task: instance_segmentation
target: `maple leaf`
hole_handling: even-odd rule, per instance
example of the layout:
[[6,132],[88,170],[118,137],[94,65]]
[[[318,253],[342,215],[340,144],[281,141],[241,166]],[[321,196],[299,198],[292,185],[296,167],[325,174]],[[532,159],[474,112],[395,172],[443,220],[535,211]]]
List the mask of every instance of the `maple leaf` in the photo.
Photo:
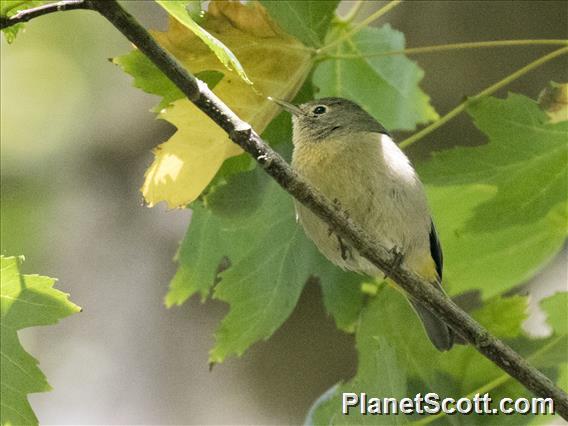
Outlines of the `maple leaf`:
[[[200,37],[176,19],[171,17],[168,30],[164,32],[152,32],[157,41],[170,52],[194,74],[206,71],[216,71],[222,73],[223,77],[214,88],[215,93],[240,117],[252,125],[260,134],[279,112],[279,107],[266,99],[267,95],[290,100],[297,93],[313,65],[313,57],[311,51],[295,38],[285,33],[269,16],[264,8],[258,3],[244,5],[238,2],[212,1],[200,27]],[[161,111],[158,117],[173,123],[178,129],[172,138],[154,150],[155,160],[148,170],[142,192],[150,207],[164,200],[170,208],[183,207],[198,197],[215,175],[225,160],[242,152],[222,131],[187,99],[179,99]],[[131,62],[141,60],[137,51],[114,60],[127,72],[133,75],[137,86],[151,93],[171,96],[171,87],[165,85],[162,94],[147,76],[148,67],[130,66]],[[235,70],[234,60],[219,61],[219,56],[228,55],[226,48],[242,67]],[[245,69],[249,80],[253,82],[253,87],[243,77]],[[225,48],[221,48],[213,40],[220,40]],[[203,36],[204,31],[211,37]]]
[[17,331],[27,327],[52,324],[67,316],[80,311],[79,307],[69,301],[67,294],[53,288],[56,279],[37,275],[22,275],[19,269],[24,257],[4,257],[0,258],[1,281],[0,285],[1,341],[1,424],[23,424],[30,425],[39,423],[27,399],[27,393],[44,392],[51,389],[45,377],[37,365],[37,361],[23,349],[18,338]]

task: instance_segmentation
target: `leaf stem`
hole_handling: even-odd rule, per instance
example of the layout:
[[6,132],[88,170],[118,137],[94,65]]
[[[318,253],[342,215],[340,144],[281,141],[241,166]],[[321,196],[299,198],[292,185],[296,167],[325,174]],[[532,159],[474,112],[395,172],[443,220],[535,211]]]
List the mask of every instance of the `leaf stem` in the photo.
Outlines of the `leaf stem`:
[[519,40],[500,40],[477,42],[470,42],[418,47],[414,48],[408,48],[403,50],[380,52],[363,55],[355,54],[329,55],[325,54],[320,56],[319,60],[336,59],[346,59],[367,58],[400,55],[416,55],[428,53],[433,53],[445,51],[473,49],[533,45],[555,45],[568,46],[568,40],[556,39],[521,39]]
[[361,30],[366,27],[372,22],[376,20],[400,4],[402,0],[392,0],[386,5],[372,14],[368,17],[353,27],[349,32],[317,50],[317,54],[320,54],[325,51],[341,43],[345,40],[350,38],[356,34]]
[[425,136],[431,133],[458,115],[473,103],[484,97],[492,94],[498,90],[531,71],[539,67],[547,62],[560,56],[568,52],[568,47],[563,47],[543,56],[523,67],[482,91],[478,94],[467,99],[438,120],[401,142],[398,146],[405,148],[413,144]]

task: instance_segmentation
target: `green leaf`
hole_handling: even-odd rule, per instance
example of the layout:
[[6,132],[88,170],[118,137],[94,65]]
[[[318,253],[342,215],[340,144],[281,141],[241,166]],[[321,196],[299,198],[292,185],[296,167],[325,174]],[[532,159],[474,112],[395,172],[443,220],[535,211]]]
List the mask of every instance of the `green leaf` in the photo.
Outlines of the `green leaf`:
[[[419,84],[424,74],[418,66],[403,55],[383,56],[368,56],[382,52],[403,50],[405,45],[404,35],[386,25],[379,28],[365,28],[330,50],[331,59],[323,59],[314,71],[313,80],[315,86],[319,88],[318,97],[337,96],[350,99],[363,107],[389,130],[410,130],[415,128],[417,124],[426,123],[437,119],[438,115],[430,104],[428,96],[420,89]],[[349,25],[341,23],[336,25],[326,40],[329,43],[345,35],[353,28]],[[348,57],[333,59],[333,56],[349,55]]]
[[321,47],[323,41],[335,12],[340,0],[324,1],[313,1],[315,0],[302,1],[280,0],[282,1],[265,0],[261,0],[262,5],[267,9],[271,16],[285,31],[294,36],[308,46],[317,47]]
[[[451,351],[443,353],[436,351],[428,340],[415,314],[403,296],[392,288],[383,286],[369,304],[363,310],[357,331],[358,367],[355,377],[347,383],[339,385],[322,396],[311,409],[306,424],[393,424],[410,420],[426,420],[417,415],[410,418],[399,415],[360,416],[356,409],[347,416],[341,415],[341,392],[366,393],[368,398],[377,397],[414,397],[417,393],[436,392],[441,398],[450,397],[457,399],[466,396],[471,397],[478,393],[489,392],[494,401],[504,397],[531,397],[529,392],[470,346],[457,345]],[[566,326],[562,325],[551,337],[544,339],[531,339],[521,335],[521,324],[526,312],[527,297],[514,296],[510,298],[496,297],[471,314],[492,332],[503,337],[515,337],[509,343],[534,365],[555,380],[563,380],[566,346]],[[519,425],[529,423],[533,418],[524,415],[502,416],[479,416],[475,415],[451,416],[439,415],[435,424],[467,425],[504,424]],[[556,309],[566,302],[564,296],[556,295],[544,303],[545,309]]]
[[568,292],[559,292],[541,301],[540,305],[547,315],[547,321],[555,331],[560,334],[568,334]]
[[[407,386],[404,366],[400,361],[394,348],[386,338],[378,336],[369,327],[369,331],[362,330],[361,337],[358,341],[358,350],[361,355],[360,362],[370,364],[364,367],[365,374],[356,376],[353,380],[339,387],[334,398],[330,398],[314,410],[313,418],[309,424],[357,425],[394,425],[407,424],[409,420],[407,415],[401,414],[395,416],[383,415],[369,415],[377,412],[377,408],[373,408],[372,398],[395,398],[399,400],[407,396]],[[358,396],[358,405],[349,408],[348,415],[341,415],[343,402],[341,397],[343,393],[359,395],[354,389],[365,389],[368,396],[367,403],[363,403],[362,397]],[[364,404],[364,414],[360,413]],[[380,408],[381,412],[385,408]]]
[[[117,65],[125,72],[133,76],[133,85],[138,88],[148,93],[160,96],[163,98],[157,106],[153,108],[153,112],[158,112],[169,105],[176,100],[185,98],[183,92],[167,77],[142,53],[136,49],[127,54],[113,58],[112,62]],[[196,77],[207,83],[212,90],[223,77],[223,74],[217,71],[204,71],[196,74]]]
[[350,333],[354,332],[364,301],[364,294],[361,289],[361,285],[364,278],[356,274],[343,271],[335,265],[322,259],[321,265],[318,271],[319,282],[322,288],[323,302],[327,312],[334,318],[338,328]]
[[[205,299],[216,280],[220,279],[213,296],[230,304],[230,310],[216,333],[216,346],[211,350],[210,361],[216,363],[221,362],[228,356],[234,354],[240,355],[255,342],[269,337],[283,323],[293,310],[309,276],[316,276],[321,283],[327,308],[341,328],[353,329],[362,301],[359,289],[362,278],[339,270],[322,257],[312,243],[305,237],[301,228],[296,222],[291,198],[259,169],[251,172],[230,176],[227,184],[215,189],[206,198],[207,209],[197,203],[193,207],[192,223],[178,255],[179,267],[166,298],[166,305],[180,304],[197,292]],[[224,270],[218,273],[221,262]]]
[[[495,377],[505,374],[491,362],[480,355],[472,348],[468,346],[457,346],[447,354],[446,363],[443,368],[444,372],[451,375],[455,381],[456,390],[464,395],[476,388],[482,386]],[[472,317],[478,321],[494,335],[500,338],[511,338],[520,336],[522,332],[522,322],[526,319],[527,297],[514,296],[512,297],[496,297],[487,301],[483,306],[472,312]]]
[[568,352],[568,325],[566,321],[567,296],[567,292],[559,292],[541,301],[540,305],[548,317],[548,322],[552,327],[552,333],[549,337],[542,339],[530,339],[526,338],[518,339],[515,344],[522,354],[528,355],[528,360],[536,367],[540,369],[550,368],[554,369],[568,365],[568,359],[565,357]]
[[257,171],[246,172],[239,175],[232,175],[228,177],[228,183],[215,188],[206,196],[206,202],[214,215],[227,218],[240,218],[247,219],[258,210],[262,203],[264,198],[266,186],[269,182],[268,179]]
[[505,297],[500,297],[489,300],[484,306],[474,312],[473,317],[490,330],[492,334],[500,338],[509,338],[518,337],[522,330],[521,326],[527,317],[527,298],[520,296]]
[[[193,203],[192,222],[176,256],[179,267],[170,284],[170,289],[165,299],[166,306],[181,305],[195,293],[200,293],[202,301],[208,296],[210,288],[214,283],[217,272],[217,267],[229,250],[225,242],[232,237],[231,226],[241,227],[239,221],[222,220],[238,218],[246,222],[246,215],[251,215],[259,208],[265,193],[267,178],[254,171],[255,164],[247,153],[243,154],[226,160],[215,178],[210,185],[210,190],[204,198],[205,204]],[[290,118],[282,114],[272,121],[262,136],[266,141],[275,138],[291,138],[291,127]],[[239,174],[237,180],[231,175]]]
[[54,324],[64,317],[80,311],[79,307],[70,302],[67,294],[53,288],[56,279],[35,275],[21,275],[20,266],[24,257],[1,257],[0,261],[1,335],[1,419],[0,424],[38,424],[37,419],[27,399],[27,394],[47,391],[51,389],[45,377],[37,365],[37,361],[24,350],[19,341],[17,331],[21,329],[34,326]]
[[175,0],[154,0],[161,6],[172,16],[189,29],[207,45],[215,54],[224,66],[230,70],[235,70],[242,80],[249,84],[253,84],[246,74],[244,69],[237,58],[228,47],[196,23],[191,17],[186,7],[188,2]]
[[[259,231],[261,236],[242,258],[237,260],[227,271],[221,274],[221,283],[215,288],[214,297],[230,304],[231,308],[215,334],[216,343],[210,354],[210,361],[214,363],[222,362],[227,356],[233,354],[242,355],[247,348],[256,341],[268,338],[287,318],[294,308],[311,271],[311,264],[316,253],[312,251],[312,258],[309,257],[309,243],[305,238],[299,225],[295,224],[293,217],[281,217],[277,210],[271,210],[272,215],[264,217],[269,227]],[[286,206],[281,201],[268,195],[267,200],[286,211]]]
[[[565,332],[560,329],[556,330],[553,336],[544,339],[540,338],[532,339],[526,336],[518,335],[521,330],[519,319],[525,315],[527,298],[515,296],[511,298],[496,298],[472,314],[474,317],[484,324],[490,331],[498,334],[500,330],[509,329],[508,334],[513,334],[517,336],[514,340],[508,341],[511,346],[534,366],[542,371],[555,382],[561,379],[561,364],[566,364],[567,341]],[[521,385],[497,367],[492,362],[476,353],[471,347],[458,347],[450,352],[450,357],[442,367],[453,378],[456,388],[454,396],[473,395],[481,391],[489,393],[494,401],[504,397],[511,397],[515,398],[524,397],[530,398],[532,394]],[[460,417],[459,425],[477,424],[481,425],[490,424],[500,425],[504,424],[519,425],[532,423],[535,416],[519,415],[510,416],[466,416]],[[445,423],[451,423],[449,418],[441,416]]]
[[469,110],[477,126],[490,137],[489,144],[476,147],[456,148],[438,153],[427,163],[418,166],[419,174],[426,183],[435,221],[444,248],[445,262],[444,279],[452,294],[480,287],[485,297],[496,295],[530,278],[544,266],[562,247],[566,238],[568,179],[566,158],[568,151],[565,134],[568,130],[568,122],[551,124],[535,102],[521,95],[511,95],[505,100],[488,98],[478,102]]
[[[223,257],[225,237],[223,233],[222,222],[200,203],[196,202],[192,204],[192,215],[190,227],[182,242],[175,259],[180,264],[170,284],[169,290],[165,298],[166,307],[182,304],[195,293],[199,293],[203,301],[208,295],[210,289],[213,285],[217,274],[217,269]],[[207,244],[207,242],[214,242],[217,244]]]
[[[382,398],[389,397],[400,399],[409,395],[407,389],[407,377],[406,372],[408,364],[404,352],[401,352],[401,341],[396,337],[397,333],[392,333],[387,328],[383,328],[387,315],[384,310],[389,310],[388,302],[394,302],[397,308],[401,306],[400,301],[402,296],[390,288],[384,288],[379,293],[362,312],[357,332],[358,369],[354,378],[348,382],[338,386],[333,397],[329,397],[324,401],[318,401],[312,411],[312,417],[308,419],[307,424],[331,424],[335,425],[352,424],[403,424],[408,422],[407,417],[401,414],[396,416],[380,415],[362,415],[360,406],[351,408],[348,415],[341,415],[343,392],[359,394],[363,392],[369,396]],[[403,328],[412,324],[398,324]],[[409,308],[407,303],[402,309]]]
[[467,229],[484,232],[510,226],[531,223],[541,219],[560,203],[566,205],[568,194],[568,146],[567,142],[568,122],[549,123],[549,117],[534,101],[522,95],[510,94],[506,100],[490,97],[474,103],[467,109],[477,127],[488,136],[490,142],[484,146],[472,148],[457,148],[437,154],[429,166],[429,182],[438,185],[455,185],[470,184],[489,185],[496,189],[496,194],[476,207],[474,216],[469,219]]
[[560,372],[559,376],[558,383],[561,388],[567,392],[568,392],[568,364],[565,364],[560,367]]
[[541,307],[547,315],[547,322],[552,328],[553,332],[552,336],[548,339],[546,346],[538,349],[535,359],[538,364],[549,367],[561,366],[559,381],[560,385],[568,391],[568,359],[565,357],[568,352],[568,292],[560,292],[544,299],[540,303]]
[[[211,362],[221,362],[230,354],[241,355],[250,345],[259,340],[268,338],[285,320],[293,310],[307,280],[312,274],[319,277],[325,288],[334,285],[339,287],[329,299],[342,295],[350,295],[344,301],[345,307],[335,307],[331,309],[340,325],[351,326],[354,321],[352,317],[358,302],[352,291],[358,291],[356,279],[350,274],[343,273],[324,259],[313,245],[305,236],[300,226],[296,221],[290,196],[262,173],[261,178],[266,180],[264,196],[256,211],[241,216],[230,224],[225,223],[225,229],[231,228],[237,231],[231,237],[237,247],[231,247],[228,255],[232,267],[220,274],[221,282],[215,289],[214,297],[229,303],[232,307],[216,333],[216,344],[210,354]],[[227,194],[237,191],[244,194],[252,194],[251,190],[246,190],[246,176],[235,175],[231,184],[223,188]],[[219,211],[219,207],[208,198],[212,212]],[[247,203],[251,196],[242,199],[242,203]],[[263,172],[255,171],[257,175]]]
[[458,294],[465,291],[477,288],[483,291],[484,297],[491,297],[509,289],[531,278],[559,252],[565,240],[566,209],[560,206],[543,219],[532,224],[507,227],[502,229],[484,233],[467,231],[466,224],[476,206],[494,194],[494,189],[481,185],[473,185],[446,187],[427,185],[428,196],[444,250],[444,276],[445,288],[452,294]]
[[[53,1],[45,0],[0,0],[0,17],[10,17],[16,15],[20,11],[29,9],[40,6],[44,4],[50,3]],[[10,45],[14,41],[19,31],[23,29],[25,24],[20,23],[2,30],[7,41]]]
[[20,11],[30,9],[41,5],[50,2],[46,0],[0,0],[0,16],[4,17],[8,17],[12,16],[16,14]]

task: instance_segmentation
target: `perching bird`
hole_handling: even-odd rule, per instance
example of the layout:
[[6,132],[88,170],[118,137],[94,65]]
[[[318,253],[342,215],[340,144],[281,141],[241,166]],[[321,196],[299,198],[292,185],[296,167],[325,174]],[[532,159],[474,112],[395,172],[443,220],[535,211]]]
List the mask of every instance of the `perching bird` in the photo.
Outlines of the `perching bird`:
[[[384,127],[369,114],[354,102],[340,98],[323,98],[297,106],[278,100],[273,100],[292,114],[294,147],[292,165],[299,173],[331,200],[337,201],[354,222],[358,224],[376,241],[386,248],[400,253],[404,266],[428,280],[441,291],[442,267],[442,251],[430,213],[423,186],[409,160],[393,141]],[[385,277],[381,271],[330,231],[329,226],[307,208],[296,201],[296,212],[305,232],[328,259],[342,268],[375,277]],[[454,340],[453,332],[448,326],[418,302],[411,300],[412,305],[422,321],[428,336],[437,349],[444,352],[452,347]]]

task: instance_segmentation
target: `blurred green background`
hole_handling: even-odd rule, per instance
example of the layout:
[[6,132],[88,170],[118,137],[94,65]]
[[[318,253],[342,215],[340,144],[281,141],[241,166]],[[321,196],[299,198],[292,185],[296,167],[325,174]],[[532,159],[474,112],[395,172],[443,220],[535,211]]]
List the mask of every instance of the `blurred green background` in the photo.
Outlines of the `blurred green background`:
[[[130,51],[130,44],[105,21],[91,12],[75,11],[42,17],[30,23],[13,45],[1,43],[1,254],[26,256],[24,272],[59,277],[58,287],[68,293],[85,311],[53,327],[22,331],[24,346],[36,357],[54,389],[51,393],[31,395],[30,400],[42,424],[280,424],[301,422],[311,402],[339,379],[346,379],[354,372],[356,360],[352,337],[337,332],[331,319],[324,314],[318,287],[308,285],[292,318],[266,343],[257,344],[241,359],[232,359],[208,372],[207,355],[215,326],[228,309],[217,301],[202,305],[194,300],[179,308],[166,310],[162,300],[175,269],[172,258],[190,220],[190,212],[142,208],[139,188],[152,157],[150,149],[170,136],[174,129],[166,123],[155,120],[149,110],[157,100],[131,87],[131,79],[105,59]],[[458,42],[503,39],[568,38],[568,2],[538,1],[508,2],[405,2],[381,19],[406,34],[408,47]],[[553,48],[536,46],[447,52],[413,57],[426,72],[422,86],[440,114]],[[424,161],[431,151],[457,145],[482,144],[484,139],[464,114],[412,147],[409,154],[414,162]],[[550,80],[566,79],[567,57],[549,63],[508,86],[498,97],[511,90],[535,98]],[[536,297],[566,286],[566,251],[530,283]],[[124,5],[148,27],[165,29],[165,13],[149,1],[125,1]],[[368,1],[359,15],[361,19],[385,3]],[[538,316],[533,316],[531,326],[536,333],[543,332]],[[344,13],[352,5],[343,1],[340,10]]]

